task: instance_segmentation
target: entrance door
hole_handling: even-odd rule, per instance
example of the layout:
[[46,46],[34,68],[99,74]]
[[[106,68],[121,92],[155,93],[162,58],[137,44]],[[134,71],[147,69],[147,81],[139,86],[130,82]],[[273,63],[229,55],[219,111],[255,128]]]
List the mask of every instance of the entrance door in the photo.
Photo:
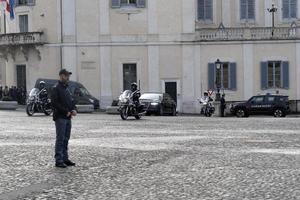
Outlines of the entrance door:
[[18,65],[16,66],[17,76],[17,86],[18,88],[23,87],[26,91],[26,66],[24,65]]
[[123,64],[123,89],[126,90],[130,90],[131,86],[132,81],[133,82],[137,82],[137,69],[136,64]]
[[169,94],[173,99],[176,103],[177,105],[177,82],[165,82],[165,93]]

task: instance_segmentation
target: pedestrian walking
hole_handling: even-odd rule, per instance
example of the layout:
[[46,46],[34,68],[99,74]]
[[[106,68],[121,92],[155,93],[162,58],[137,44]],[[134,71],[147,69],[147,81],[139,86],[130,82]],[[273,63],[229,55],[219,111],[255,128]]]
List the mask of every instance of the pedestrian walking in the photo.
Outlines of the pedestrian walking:
[[53,120],[55,121],[56,131],[55,155],[55,166],[61,168],[65,168],[68,166],[75,166],[75,163],[69,160],[68,149],[68,143],[70,138],[72,125],[71,121],[72,117],[77,115],[77,112],[75,110],[75,105],[68,87],[69,78],[72,73],[65,69],[61,69],[59,73],[59,80],[57,84],[53,88],[51,97],[53,109],[54,109],[53,114]]
[[225,116],[226,102],[225,98],[225,94],[222,94],[222,96],[220,100],[221,106],[220,104],[221,108],[221,117],[224,117]]

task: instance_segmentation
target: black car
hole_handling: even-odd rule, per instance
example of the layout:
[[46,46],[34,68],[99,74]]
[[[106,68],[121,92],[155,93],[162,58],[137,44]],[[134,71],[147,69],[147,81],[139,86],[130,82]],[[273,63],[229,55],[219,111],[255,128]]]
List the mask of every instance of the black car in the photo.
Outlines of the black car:
[[147,115],[154,114],[161,115],[168,114],[172,116],[176,116],[176,103],[169,94],[165,93],[145,93],[141,95],[140,100],[141,104],[144,104],[145,107],[147,112]]
[[290,111],[289,106],[289,101],[288,96],[266,94],[268,95],[259,95],[251,97],[248,101],[232,104],[231,109],[231,113],[237,116],[238,117],[247,117],[250,115],[272,115],[275,117],[285,117],[289,112]]
[[[99,100],[91,95],[88,91],[81,83],[73,81],[70,81],[69,84],[69,89],[71,93],[73,98],[75,101],[77,105],[87,105],[92,104],[94,105],[94,109],[99,109]],[[38,88],[39,86],[40,81],[44,81],[46,84],[45,86],[49,94],[50,94],[51,90],[51,88],[59,81],[55,79],[38,79],[35,84],[35,88]]]

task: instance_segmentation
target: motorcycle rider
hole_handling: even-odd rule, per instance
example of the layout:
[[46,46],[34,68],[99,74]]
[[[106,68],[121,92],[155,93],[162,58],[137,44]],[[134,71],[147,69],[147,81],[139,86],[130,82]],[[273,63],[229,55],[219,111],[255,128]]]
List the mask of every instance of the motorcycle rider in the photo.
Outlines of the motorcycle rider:
[[140,105],[139,99],[141,95],[139,90],[138,89],[137,83],[133,82],[134,83],[131,83],[132,99],[135,105],[136,109],[139,109],[139,105]]
[[209,102],[213,101],[213,99],[209,96],[208,92],[205,91],[203,95],[205,96],[201,97],[200,102],[202,103],[206,103],[207,105],[203,106],[201,110],[201,114],[205,114],[205,110],[206,110]]
[[48,93],[45,86],[46,86],[46,83],[44,81],[40,81],[39,84],[39,88],[40,92],[39,93],[39,97],[40,99],[43,103],[44,104],[47,102],[48,98]]

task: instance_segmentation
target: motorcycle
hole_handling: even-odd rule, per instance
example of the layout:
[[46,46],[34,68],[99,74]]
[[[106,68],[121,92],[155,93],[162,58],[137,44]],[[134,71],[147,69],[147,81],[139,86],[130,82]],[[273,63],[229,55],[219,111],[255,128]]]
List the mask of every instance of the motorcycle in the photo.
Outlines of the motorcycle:
[[215,110],[214,106],[213,106],[211,98],[205,98],[201,97],[203,98],[198,99],[199,102],[202,106],[200,115],[201,114],[202,114],[206,116],[206,117],[210,117],[214,114]]
[[41,99],[40,97],[41,93],[42,95],[47,93],[48,92],[44,89],[40,91],[38,88],[33,88],[30,93],[28,98],[26,108],[26,112],[28,116],[32,116],[35,113],[43,113],[48,116],[52,114],[53,110],[52,111],[51,101],[49,98],[45,99]]
[[133,100],[133,95],[136,93],[129,90],[126,90],[120,95],[119,100],[119,108],[118,110],[122,119],[125,120],[130,116],[134,116],[137,120],[141,119],[141,116],[147,113],[144,110],[144,105],[140,104],[137,105]]

